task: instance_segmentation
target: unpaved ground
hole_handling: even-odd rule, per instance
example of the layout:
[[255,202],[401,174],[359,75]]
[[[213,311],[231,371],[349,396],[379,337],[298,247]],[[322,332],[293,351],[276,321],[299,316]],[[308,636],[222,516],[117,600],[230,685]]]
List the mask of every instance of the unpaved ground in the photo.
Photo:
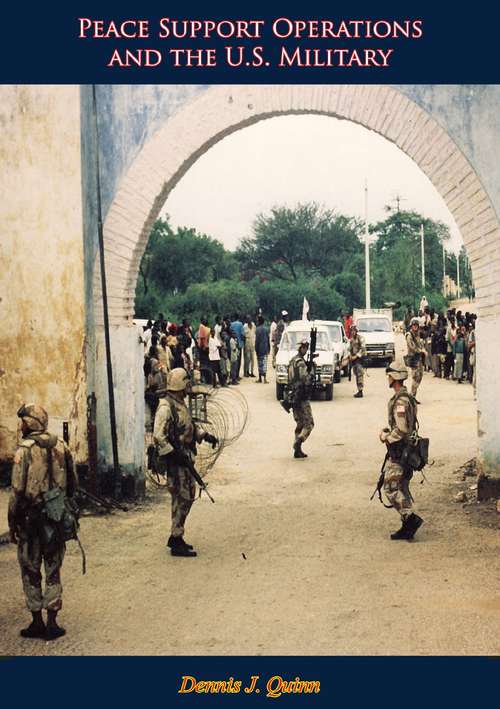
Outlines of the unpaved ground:
[[[419,393],[421,432],[431,435],[431,452],[436,464],[427,472],[428,485],[412,484],[418,511],[426,520],[414,543],[390,541],[388,533],[398,527],[397,513],[369,500],[384,452],[377,435],[385,420],[389,392],[383,369],[370,369],[364,400],[353,399],[354,383],[337,384],[333,402],[312,402],[316,426],[305,448],[310,457],[302,462],[291,458],[293,420],[276,403],[273,384],[259,386],[246,379],[241,388],[249,399],[251,421],[243,437],[223,455],[209,479],[216,505],[204,498],[196,503],[188,521],[187,540],[194,543],[200,555],[195,559],[171,558],[163,546],[168,535],[169,499],[156,492],[139,510],[99,518],[83,518],[82,537],[89,558],[87,577],[81,577],[79,553],[72,542],[64,565],[65,603],[61,617],[69,633],[53,644],[19,639],[18,631],[26,620],[14,547],[0,547],[0,653],[10,654],[500,654],[500,538],[498,530],[475,524],[465,508],[450,501],[457,489],[452,471],[474,455],[476,410],[471,387],[434,379],[427,373]],[[0,493],[1,519],[5,520],[6,491]]]

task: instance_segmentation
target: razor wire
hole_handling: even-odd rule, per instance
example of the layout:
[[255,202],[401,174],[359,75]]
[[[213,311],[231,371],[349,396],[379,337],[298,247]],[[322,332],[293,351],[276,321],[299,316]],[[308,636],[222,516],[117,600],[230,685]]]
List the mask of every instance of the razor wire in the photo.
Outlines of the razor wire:
[[[206,432],[215,436],[219,442],[214,447],[204,442],[197,444],[197,453],[194,463],[199,474],[203,478],[210,472],[221,454],[227,447],[233,444],[242,436],[249,419],[249,411],[247,399],[241,391],[231,387],[217,387],[201,384],[193,387],[193,391],[189,395],[189,400],[188,404],[195,424],[201,426]],[[150,482],[157,488],[166,488],[167,477],[147,468],[147,475]]]

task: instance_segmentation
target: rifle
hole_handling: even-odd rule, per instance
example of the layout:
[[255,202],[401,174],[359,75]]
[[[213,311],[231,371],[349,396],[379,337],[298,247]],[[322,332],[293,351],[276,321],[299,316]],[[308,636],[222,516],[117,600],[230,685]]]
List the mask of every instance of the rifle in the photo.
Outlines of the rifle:
[[172,424],[169,429],[168,438],[175,451],[182,454],[182,464],[187,468],[189,473],[199,486],[201,490],[205,492],[213,504],[215,501],[209,492],[206,484],[201,477],[195,467],[193,462],[188,454],[184,451],[177,432],[178,420],[178,415],[175,406],[171,406],[172,416]]
[[384,483],[385,475],[385,468],[387,461],[389,458],[389,451],[387,451],[383,462],[378,481],[375,489],[370,498],[370,502],[377,493],[380,501],[384,506],[389,509],[393,507],[392,505],[387,505],[383,502],[381,491]]
[[308,373],[310,374],[312,370],[314,363],[314,359],[317,355],[316,351],[317,339],[317,328],[313,326],[310,332],[310,339],[309,354],[308,359],[306,363]]
[[128,511],[128,507],[125,505],[123,505],[113,498],[106,499],[90,492],[80,486],[76,491],[75,495],[80,496],[85,498],[91,502],[108,510],[108,511],[113,508],[126,512]]
[[182,463],[188,470],[190,474],[199,486],[201,490],[205,492],[213,504],[215,501],[208,490],[206,483],[203,480],[196,469],[193,462],[188,454],[184,453],[181,448],[176,448],[174,445],[174,450],[182,452]]

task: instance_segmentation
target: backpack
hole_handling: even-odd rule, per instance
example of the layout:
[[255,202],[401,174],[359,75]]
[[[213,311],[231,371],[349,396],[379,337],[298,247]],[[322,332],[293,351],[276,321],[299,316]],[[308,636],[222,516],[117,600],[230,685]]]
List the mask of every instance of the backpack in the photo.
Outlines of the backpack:
[[[415,428],[402,448],[401,453],[400,463],[402,467],[409,471],[420,471],[428,464],[429,458],[429,438],[424,438],[419,435],[419,422],[415,415]],[[414,396],[407,392],[401,396],[403,397],[407,396],[412,406],[416,409],[416,402]]]

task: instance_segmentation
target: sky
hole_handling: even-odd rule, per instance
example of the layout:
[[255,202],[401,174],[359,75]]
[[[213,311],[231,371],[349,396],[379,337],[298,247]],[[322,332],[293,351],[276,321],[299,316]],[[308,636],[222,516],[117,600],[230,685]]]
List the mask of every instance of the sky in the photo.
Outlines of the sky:
[[452,216],[438,192],[417,165],[396,146],[378,134],[354,123],[326,116],[303,115],[270,118],[238,131],[223,139],[198,159],[169,195],[161,214],[169,214],[173,226],[189,226],[218,239],[230,250],[236,249],[240,239],[251,234],[251,225],[256,215],[278,205],[293,206],[301,202],[315,201],[346,215],[365,218],[365,180],[368,186],[368,220],[374,222],[387,218],[386,205],[396,206],[395,199],[399,194],[401,209],[418,211],[449,226],[451,237],[447,250],[457,252],[461,247],[462,239]]

